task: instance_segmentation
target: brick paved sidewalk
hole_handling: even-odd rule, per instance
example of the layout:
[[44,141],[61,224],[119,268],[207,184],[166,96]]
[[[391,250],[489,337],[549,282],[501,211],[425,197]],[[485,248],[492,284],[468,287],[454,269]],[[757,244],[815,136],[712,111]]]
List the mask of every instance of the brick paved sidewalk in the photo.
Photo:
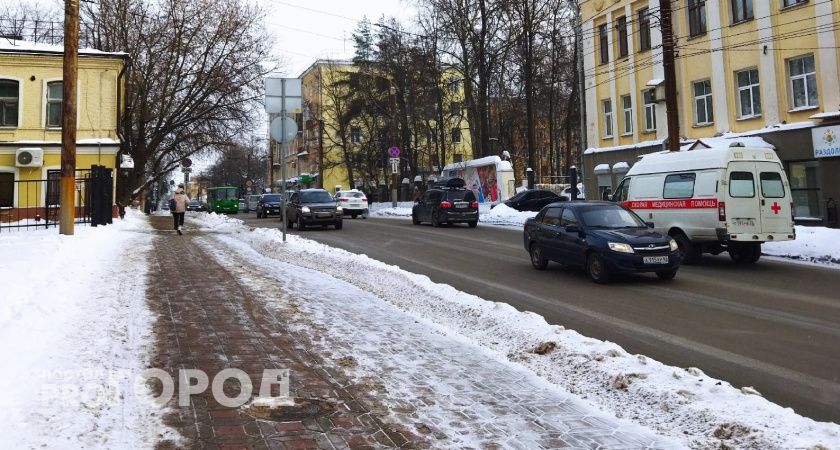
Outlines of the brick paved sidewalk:
[[258,420],[236,409],[223,407],[214,401],[208,389],[204,394],[193,395],[190,408],[179,408],[175,399],[171,402],[173,411],[164,419],[187,439],[184,443],[159,443],[160,448],[183,446],[192,448],[275,449],[401,447],[424,447],[423,438],[408,431],[385,425],[370,409],[378,405],[360,404],[352,394],[335,382],[318,361],[305,351],[289,332],[283,317],[267,311],[229,272],[194,243],[197,233],[187,230],[182,237],[171,230],[171,216],[150,216],[150,222],[157,232],[149,274],[148,301],[158,317],[155,327],[157,354],[152,365],[174,375],[181,369],[201,369],[211,378],[223,368],[239,368],[249,373],[255,390],[259,388],[263,369],[291,369],[290,386],[293,397],[338,401],[338,406],[328,414],[287,421]]

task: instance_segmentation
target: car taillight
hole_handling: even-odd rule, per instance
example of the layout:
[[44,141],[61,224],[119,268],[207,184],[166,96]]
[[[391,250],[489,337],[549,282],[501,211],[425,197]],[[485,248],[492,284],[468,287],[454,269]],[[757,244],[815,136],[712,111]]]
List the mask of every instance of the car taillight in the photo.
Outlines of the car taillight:
[[360,201],[365,202],[367,202],[367,198],[361,198]]
[[470,208],[474,208],[477,209],[479,207],[478,202],[474,201],[475,202],[472,202],[470,206],[472,207]]
[[726,213],[725,202],[719,202],[718,207],[719,221],[724,222],[726,221]]
[[350,200],[346,198],[340,198],[340,201],[343,202],[347,202]]
[[443,209],[450,209],[452,208],[452,204],[450,202],[444,201],[439,204],[439,207]]

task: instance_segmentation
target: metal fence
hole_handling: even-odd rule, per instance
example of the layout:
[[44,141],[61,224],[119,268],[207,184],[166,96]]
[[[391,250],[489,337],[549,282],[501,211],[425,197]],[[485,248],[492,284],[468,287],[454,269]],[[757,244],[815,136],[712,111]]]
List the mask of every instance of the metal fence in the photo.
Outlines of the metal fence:
[[[37,180],[8,180],[0,179],[0,231],[30,230],[57,226],[59,221],[60,199],[60,170],[47,170],[47,179]],[[91,169],[76,170],[75,189],[75,224],[90,224],[92,216],[96,211],[92,207],[94,203],[102,204],[101,193],[95,195],[92,186],[96,182]],[[108,186],[95,186],[98,191],[112,188]],[[107,200],[110,208],[111,195],[108,191]]]

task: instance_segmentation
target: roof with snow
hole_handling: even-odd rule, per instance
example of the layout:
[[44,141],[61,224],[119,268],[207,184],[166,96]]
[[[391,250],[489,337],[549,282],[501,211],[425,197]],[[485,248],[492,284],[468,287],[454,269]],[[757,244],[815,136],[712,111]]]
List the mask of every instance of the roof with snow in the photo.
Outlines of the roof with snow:
[[[65,52],[63,45],[54,45],[10,38],[0,38],[0,53],[27,53],[40,54],[61,55]],[[129,55],[124,52],[109,52],[88,48],[79,48],[79,56],[114,57],[123,58]]]
[[731,147],[727,146],[676,152],[658,152],[645,155],[628,171],[627,175],[633,175],[711,169],[726,168],[729,162],[733,160],[779,162],[778,157],[771,147]]
[[444,172],[452,170],[456,170],[471,167],[477,167],[481,166],[496,165],[498,171],[513,170],[509,161],[504,161],[498,156],[489,156],[487,157],[470,160],[457,163],[453,163],[446,165],[443,169]]

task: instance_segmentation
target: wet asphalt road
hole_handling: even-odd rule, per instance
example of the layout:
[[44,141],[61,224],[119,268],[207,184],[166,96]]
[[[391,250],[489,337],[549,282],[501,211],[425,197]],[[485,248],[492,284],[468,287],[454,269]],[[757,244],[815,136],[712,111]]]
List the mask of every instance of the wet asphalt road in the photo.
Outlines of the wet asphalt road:
[[[763,259],[755,265],[737,266],[726,255],[705,257],[699,266],[684,266],[672,282],[662,282],[652,275],[635,276],[604,286],[593,284],[582,271],[551,265],[544,273],[533,269],[522,243],[522,230],[482,226],[472,230],[464,226],[443,227],[415,226],[407,219],[346,219],[343,231],[314,229],[302,232],[306,237],[389,263],[490,300],[509,303],[517,308],[542,315],[549,323],[562,325],[588,336],[618,343],[629,352],[643,354],[670,365],[700,368],[709,375],[739,386],[753,386],[768,399],[815,419],[840,422],[840,270]],[[238,215],[252,226],[280,227],[278,218],[258,219],[252,214]]]

